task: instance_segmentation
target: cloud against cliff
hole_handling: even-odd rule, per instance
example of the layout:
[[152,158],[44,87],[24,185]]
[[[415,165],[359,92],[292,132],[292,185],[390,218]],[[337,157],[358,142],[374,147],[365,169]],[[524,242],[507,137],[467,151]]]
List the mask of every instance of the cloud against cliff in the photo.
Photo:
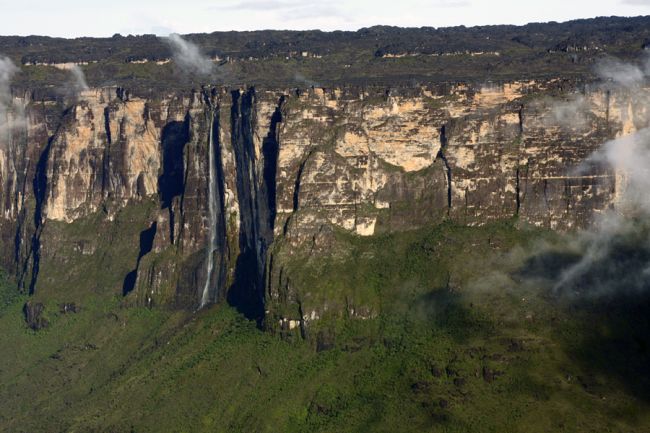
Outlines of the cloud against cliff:
[[542,98],[531,102],[528,107],[533,111],[538,111],[542,115],[541,119],[546,128],[555,128],[559,127],[564,130],[576,132],[583,131],[590,127],[588,120],[588,115],[590,108],[590,103],[582,94],[572,94],[564,99]]
[[[639,131],[605,142],[598,150],[591,154],[578,170],[584,175],[592,174],[591,167],[608,167],[616,179],[614,208],[595,215],[595,223],[591,229],[580,232],[573,237],[565,237],[565,241],[577,259],[554,276],[554,290],[556,294],[586,297],[629,295],[650,292],[650,193],[650,119],[647,114],[650,109],[650,103],[640,90],[649,80],[650,70],[646,61],[636,64],[625,63],[614,59],[607,59],[596,66],[596,73],[605,80],[604,87],[614,94],[622,94],[636,102],[632,103],[627,98],[623,112],[633,110],[632,116]],[[565,106],[567,117],[582,116],[588,109],[579,104]],[[540,256],[546,255],[549,251],[541,251]]]
[[602,79],[609,80],[618,85],[629,88],[637,87],[644,82],[645,76],[650,72],[649,65],[646,60],[645,64],[641,67],[637,65],[622,62],[616,59],[605,59],[598,64],[596,68],[596,72]]
[[[593,225],[589,228],[573,234],[565,233],[554,242],[542,241],[534,245],[533,251],[518,250],[512,260],[523,257],[522,262],[516,265],[517,290],[546,288],[556,297],[576,301],[627,298],[650,294],[650,197],[648,193],[650,186],[650,128],[645,128],[636,133],[604,143],[600,149],[590,156],[588,162],[608,165],[617,174],[615,208],[595,213]],[[594,174],[584,169],[583,175]]]
[[214,64],[208,57],[203,54],[198,46],[191,42],[184,39],[179,34],[170,34],[165,40],[172,50],[172,58],[174,62],[183,72],[193,74],[208,76],[212,74],[214,70]]
[[8,57],[0,56],[0,144],[4,142],[5,135],[12,132],[13,129],[23,126],[25,122],[24,108],[20,104],[15,104],[11,94],[10,83],[14,76],[19,72],[19,68]]
[[71,97],[77,97],[80,93],[89,89],[83,70],[77,65],[73,65],[69,70],[71,75],[70,79],[66,85],[65,89],[67,94]]

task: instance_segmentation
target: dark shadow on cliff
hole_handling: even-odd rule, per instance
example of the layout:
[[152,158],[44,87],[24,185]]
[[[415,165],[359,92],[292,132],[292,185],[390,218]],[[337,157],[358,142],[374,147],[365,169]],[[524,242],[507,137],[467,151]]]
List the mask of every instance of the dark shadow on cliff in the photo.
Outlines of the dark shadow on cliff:
[[168,209],[170,221],[170,240],[174,244],[175,211],[172,204],[175,197],[183,196],[185,189],[185,170],[184,151],[186,143],[190,140],[190,118],[188,113],[183,122],[177,121],[170,122],[163,127],[161,141],[162,153],[162,173],[158,180],[158,187],[162,209]]
[[436,329],[444,331],[458,343],[464,343],[474,336],[491,334],[495,326],[490,320],[463,297],[462,293],[453,290],[448,287],[442,287],[418,296],[409,307],[409,313],[413,315],[415,320],[423,320]]
[[140,233],[139,252],[136,264],[135,269],[127,274],[124,280],[122,293],[124,297],[129,294],[135,288],[135,284],[137,279],[137,275],[141,259],[147,254],[152,251],[155,237],[157,230],[157,222],[154,221],[150,227]]
[[650,276],[648,272],[650,265],[650,247],[645,227],[629,231],[623,231],[608,238],[605,248],[594,250],[592,242],[587,242],[576,251],[545,251],[530,257],[516,274],[522,285],[535,285],[550,309],[554,309],[564,318],[560,325],[553,325],[569,357],[576,360],[582,368],[582,375],[578,379],[586,391],[597,396],[600,384],[597,378],[604,375],[620,383],[625,391],[636,397],[650,402]]
[[[31,296],[35,291],[40,268],[41,248],[41,243],[40,239],[43,228],[43,208],[45,204],[47,191],[47,166],[51,149],[55,136],[54,134],[49,139],[38,160],[33,181],[33,191],[35,199],[34,220],[34,232],[32,238],[30,255],[32,259],[31,279],[30,280],[28,292]],[[19,279],[19,287],[23,287],[28,270],[29,260],[25,260],[23,271]],[[67,111],[63,115],[67,115]]]
[[160,196],[162,208],[168,208],[171,204],[173,198],[182,194],[184,187],[184,161],[183,154],[185,145],[189,140],[189,116],[183,122],[177,121],[170,122],[164,126],[162,133],[162,173],[158,180]]
[[282,96],[275,111],[272,116],[268,135],[263,139],[262,152],[264,159],[264,167],[263,172],[264,186],[266,191],[268,211],[268,218],[267,225],[273,230],[276,214],[276,205],[277,169],[279,153],[279,133],[278,126],[283,120],[281,108],[284,102],[284,96]]
[[231,92],[232,101],[231,112],[231,142],[235,158],[237,190],[239,200],[240,212],[239,255],[236,262],[234,280],[227,294],[227,302],[249,318],[261,323],[264,313],[264,282],[268,249],[272,242],[276,208],[276,189],[277,161],[279,149],[277,124],[283,120],[280,109],[283,99],[272,116],[269,134],[264,138],[262,151],[264,162],[261,179],[256,168],[257,162],[254,137],[256,123],[255,89],[251,88],[244,92],[236,91]]
[[568,313],[578,318],[578,334],[574,336],[569,334],[566,339],[566,349],[569,354],[580,362],[586,371],[591,374],[590,380],[583,385],[588,392],[590,386],[599,384],[594,378],[601,374],[614,378],[621,383],[627,392],[646,401],[650,401],[650,296],[644,295],[613,297],[589,304],[574,302],[566,308]]
[[234,307],[247,318],[251,320],[255,320],[259,322],[262,318],[264,313],[264,307],[261,290],[262,288],[262,281],[260,281],[257,270],[258,263],[256,255],[254,251],[247,251],[240,254],[237,259],[235,267],[235,280],[228,293],[227,302]]
[[572,266],[579,262],[581,256],[575,252],[559,251],[546,251],[533,256],[528,259],[520,270],[515,274],[519,277],[526,279],[533,279],[551,280]]

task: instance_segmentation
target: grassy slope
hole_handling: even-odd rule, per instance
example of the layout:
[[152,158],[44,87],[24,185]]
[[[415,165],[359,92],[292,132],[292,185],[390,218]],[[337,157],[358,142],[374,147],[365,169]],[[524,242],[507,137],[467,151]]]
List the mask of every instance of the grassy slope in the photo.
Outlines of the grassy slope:
[[512,274],[523,264],[520,255],[507,252],[543,234],[517,230],[505,223],[482,228],[461,228],[447,224],[431,229],[367,239],[344,237],[338,240],[355,253],[355,262],[328,260],[317,266],[301,263],[298,269],[317,276],[310,282],[321,288],[354,285],[357,292],[377,295],[382,312],[377,319],[336,322],[335,348],[317,353],[313,343],[293,338],[283,339],[260,332],[227,306],[216,306],[195,314],[121,307],[119,298],[108,302],[94,294],[80,301],[80,313],[60,314],[54,300],[46,301],[51,327],[35,333],[23,324],[21,308],[26,298],[12,294],[8,284],[3,284],[0,311],[0,430],[9,432],[60,431],[164,432],[219,431],[240,432],[442,431],[446,432],[647,431],[650,425],[648,394],[634,385],[635,379],[624,372],[638,366],[629,360],[628,346],[647,347],[647,333],[621,333],[615,331],[630,324],[624,321],[594,321],[592,310],[547,300],[541,291],[521,290]]

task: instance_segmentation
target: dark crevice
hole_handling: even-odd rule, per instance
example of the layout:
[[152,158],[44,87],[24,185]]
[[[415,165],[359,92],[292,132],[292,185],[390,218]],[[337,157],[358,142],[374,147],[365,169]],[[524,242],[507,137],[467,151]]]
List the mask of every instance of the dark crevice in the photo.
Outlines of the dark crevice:
[[181,195],[184,189],[184,170],[183,157],[185,145],[189,141],[190,137],[189,125],[190,121],[188,115],[183,122],[177,121],[170,122],[164,126],[162,133],[162,155],[163,161],[162,173],[158,180],[159,192],[162,208],[167,208],[171,206],[172,200],[176,197]]
[[452,205],[452,171],[444,152],[444,150],[448,144],[448,139],[446,131],[446,125],[443,125],[440,130],[440,148],[437,157],[443,161],[447,180],[447,201],[448,213],[450,212]]
[[175,214],[172,207],[170,206],[168,207],[169,223],[169,228],[170,244],[174,245],[175,241],[175,229],[174,231],[175,223]]
[[267,143],[267,151],[263,152],[264,166],[261,184],[256,171],[256,155],[254,145],[254,137],[256,113],[255,105],[256,91],[252,88],[244,92],[236,91],[232,92],[231,122],[231,139],[235,158],[236,170],[237,193],[239,198],[240,213],[239,254],[235,267],[235,276],[233,284],[229,289],[227,300],[247,317],[261,323],[264,315],[264,285],[266,269],[267,251],[273,240],[273,233],[275,205],[275,176],[277,169],[277,154],[279,150],[277,124],[282,121],[281,105],[274,115]]
[[271,294],[272,287],[272,283],[271,276],[273,275],[274,267],[274,256],[270,253],[268,260],[268,265],[265,277],[266,292],[267,296]]
[[104,123],[107,145],[104,151],[104,155],[102,163],[102,195],[105,195],[109,187],[108,182],[109,182],[110,168],[110,156],[112,141],[112,136],[110,126],[110,108],[106,107],[104,110]]
[[299,298],[297,301],[298,307],[298,311],[300,316],[299,323],[300,334],[302,339],[305,340],[307,339],[307,335],[304,317],[305,317],[304,311],[303,309],[302,302]]
[[275,223],[275,218],[277,213],[276,200],[276,182],[279,151],[279,131],[278,124],[283,121],[282,107],[286,98],[282,96],[279,101],[275,111],[272,116],[268,135],[264,138],[262,149],[264,160],[264,168],[263,173],[264,181],[264,185],[266,189],[268,212],[268,223],[272,231]]
[[[32,239],[31,251],[32,263],[32,272],[28,291],[31,296],[35,291],[40,267],[41,249],[41,244],[40,239],[43,227],[43,208],[46,200],[47,188],[47,166],[52,145],[55,136],[52,136],[39,157],[33,182],[34,198],[35,196],[34,224],[35,230]],[[26,260],[21,285],[22,287],[28,264]]]
[[548,181],[547,179],[543,179],[543,192],[544,202],[547,209],[548,211],[550,208],[550,207],[548,195]]
[[162,173],[158,180],[158,190],[162,209],[168,209],[169,215],[170,242],[174,244],[176,235],[174,231],[175,223],[175,215],[173,203],[175,197],[181,196],[184,192],[186,180],[185,175],[184,153],[185,145],[190,141],[190,118],[188,113],[183,121],[176,121],[170,122],[163,127],[161,140],[162,154]]
[[524,167],[523,174],[520,167],[519,184],[519,194],[518,194],[520,202],[520,209],[526,201],[527,193],[528,189],[528,185],[529,165],[525,163]]
[[139,252],[135,269],[127,274],[124,280],[122,293],[124,297],[134,289],[141,260],[144,256],[152,251],[155,237],[157,230],[157,222],[154,221],[149,228],[140,233],[139,248]]
[[293,202],[293,211],[296,212],[299,207],[299,197],[301,185],[302,177],[305,167],[312,153],[311,149],[310,151],[300,164],[295,181],[294,185]]
[[515,185],[516,201],[516,215],[519,215],[521,205],[520,190],[520,168],[521,167],[517,166],[516,171],[516,181]]
[[220,114],[220,108],[219,106],[212,120],[214,122],[213,133],[213,139],[216,174],[217,193],[219,201],[218,206],[219,213],[217,224],[217,249],[221,252],[219,262],[217,268],[217,293],[214,299],[220,299],[225,296],[225,288],[227,276],[227,261],[229,256],[228,251],[229,247],[227,237],[226,202],[226,190],[225,178],[222,155],[222,143],[220,139],[221,135],[220,132],[221,126],[219,122]]
[[292,219],[294,214],[298,211],[299,207],[299,200],[303,173],[306,165],[314,150],[310,150],[309,152],[299,165],[295,181],[294,180],[293,205],[293,214],[286,219],[283,229],[283,234],[286,235],[288,231],[289,225]]
[[521,206],[521,183],[520,160],[520,155],[521,145],[523,141],[524,127],[524,118],[523,111],[525,106],[521,105],[518,111],[519,128],[518,135],[518,141],[517,158],[515,186],[516,202],[516,206],[515,215],[519,215],[520,210]]
[[[184,231],[185,219],[184,207],[185,203],[185,189],[188,182],[189,170],[184,170],[184,173],[182,177],[182,185],[178,207],[179,208],[178,212],[180,219],[178,226],[179,230],[177,234],[174,233],[174,227],[170,227],[171,232],[170,235],[170,239],[175,236],[175,241],[180,245]],[[191,136],[190,132],[192,127],[191,123],[192,120],[189,112],[187,111],[185,119],[188,141],[191,140]],[[189,152],[183,152],[183,156],[181,159],[181,164],[184,164],[183,167],[189,167],[190,162],[189,158],[190,158]],[[174,207],[171,205],[172,212]]]
[[235,280],[228,294],[228,302],[239,310],[247,317],[253,319],[260,319],[263,313],[263,302],[259,292],[260,286],[259,258],[262,246],[259,237],[259,210],[256,201],[258,192],[255,166],[255,154],[253,148],[252,131],[254,91],[241,92],[235,90],[232,94],[231,120],[232,144],[235,156],[237,189],[240,208],[240,223],[239,246],[240,252],[235,267]]
[[25,218],[25,215],[22,209],[17,220],[17,225],[14,237],[14,262],[16,266],[16,269],[18,269],[20,262],[20,253],[22,242],[22,238],[23,226]]

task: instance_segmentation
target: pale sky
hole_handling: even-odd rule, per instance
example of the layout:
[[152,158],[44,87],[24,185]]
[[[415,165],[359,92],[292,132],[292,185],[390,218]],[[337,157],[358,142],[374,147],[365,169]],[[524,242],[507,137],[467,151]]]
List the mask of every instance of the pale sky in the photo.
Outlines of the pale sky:
[[650,0],[382,0],[179,0],[175,1],[157,0],[0,0],[0,35],[28,35],[32,34],[69,37],[86,36],[110,36],[115,33],[128,34],[154,33],[160,35],[234,30],[293,29],[352,30],[379,24],[415,27],[426,26],[440,27],[457,25],[516,24],[545,21],[564,21],[572,19],[614,15],[623,16],[650,15]]

